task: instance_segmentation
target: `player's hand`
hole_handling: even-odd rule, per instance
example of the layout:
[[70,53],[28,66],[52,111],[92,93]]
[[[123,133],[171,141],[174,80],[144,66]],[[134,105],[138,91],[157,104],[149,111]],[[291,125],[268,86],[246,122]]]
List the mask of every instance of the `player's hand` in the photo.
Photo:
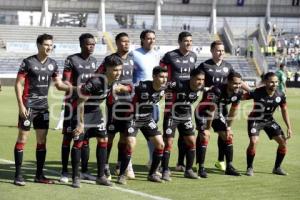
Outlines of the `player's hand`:
[[29,115],[28,111],[24,105],[20,105],[22,106],[19,106],[19,116],[24,119],[26,119]]
[[292,135],[292,130],[293,129],[289,128],[287,130],[287,135],[286,140],[290,139]]
[[226,131],[226,139],[229,140],[233,138],[233,133],[231,129],[230,129]]
[[210,131],[206,129],[205,131],[204,129],[204,135],[209,137],[210,135]]
[[74,138],[78,138],[80,134],[83,134],[84,130],[84,125],[81,123],[79,123],[75,129],[73,131],[73,136]]

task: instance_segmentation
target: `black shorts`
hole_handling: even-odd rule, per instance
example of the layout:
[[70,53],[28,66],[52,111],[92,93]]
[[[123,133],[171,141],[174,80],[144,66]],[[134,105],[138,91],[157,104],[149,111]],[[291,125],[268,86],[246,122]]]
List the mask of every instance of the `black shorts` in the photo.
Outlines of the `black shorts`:
[[[227,125],[226,119],[223,117],[219,117],[212,120],[212,127],[215,133],[216,132],[221,132],[226,131],[228,126]],[[205,114],[201,114],[196,118],[195,116],[196,128],[197,130],[201,132],[203,132],[207,127],[207,121],[209,117],[209,116]]]
[[71,134],[73,130],[72,129],[73,125],[72,127],[73,112],[73,108],[71,104],[69,103],[65,103],[64,108],[64,115],[63,128],[62,133],[65,134]]
[[187,120],[177,120],[173,118],[171,117],[173,116],[166,116],[164,117],[163,128],[164,132],[163,136],[167,138],[174,138],[175,136],[175,132],[177,127],[178,129],[179,135],[184,136],[186,136],[195,135],[194,131],[194,127],[191,119]]
[[[107,125],[106,123],[107,134],[112,135],[114,135],[119,132],[121,133],[125,133],[127,130],[127,124],[132,118],[126,116],[126,113],[119,113],[113,112],[113,111],[112,107],[107,107]],[[129,110],[131,108],[127,106],[122,106],[121,108],[119,105],[118,109],[124,109]]]
[[49,129],[49,113],[48,109],[38,109],[27,108],[27,109],[29,112],[29,117],[25,119],[24,119],[19,116],[18,125],[18,126],[21,130],[28,131],[30,130],[31,126],[31,124],[33,124],[33,128],[36,129]]
[[139,129],[141,130],[141,131],[147,140],[148,139],[157,135],[161,135],[161,133],[162,132],[158,131],[158,127],[154,120],[152,119],[144,121],[132,120],[128,122],[127,123],[125,135],[128,137],[136,137]]
[[[105,122],[103,118],[101,110],[95,110],[97,111],[89,112],[84,114],[84,138],[87,139],[94,137],[98,137],[103,138],[107,137],[106,127]],[[71,129],[72,131],[70,133],[76,128],[78,119],[76,113],[72,118],[71,123]]]
[[275,120],[263,121],[248,120],[248,133],[249,137],[254,136],[259,136],[259,132],[263,129],[266,133],[268,136],[270,140],[274,138],[273,137],[281,135],[285,135],[284,134],[280,126]]

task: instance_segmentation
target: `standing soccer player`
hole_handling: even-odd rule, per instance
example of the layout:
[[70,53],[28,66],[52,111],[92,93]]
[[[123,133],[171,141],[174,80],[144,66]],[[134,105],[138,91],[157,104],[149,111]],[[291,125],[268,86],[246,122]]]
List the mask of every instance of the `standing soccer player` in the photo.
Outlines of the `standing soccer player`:
[[[81,52],[68,56],[65,61],[63,75],[63,81],[76,87],[77,86],[84,83],[95,73],[97,61],[96,58],[92,56],[95,46],[95,40],[93,35],[89,33],[83,33],[79,38]],[[67,183],[68,181],[68,163],[70,151],[70,145],[73,138],[72,128],[72,124],[74,116],[73,116],[76,112],[78,100],[78,95],[75,91],[71,93],[66,93],[65,97],[63,131],[62,129],[63,138],[61,150],[62,168],[60,182]],[[96,180],[96,178],[88,173],[89,146],[88,140],[84,140],[82,146],[78,145],[80,141],[77,140],[73,142],[71,158],[73,160],[75,159],[75,152],[80,153],[82,165],[81,167],[82,175],[82,179],[92,180]],[[72,167],[75,167],[72,160]],[[78,148],[81,152],[76,152]],[[89,107],[93,107],[90,104]]]
[[159,131],[156,123],[153,118],[152,114],[155,104],[159,102],[164,93],[164,91],[167,81],[167,69],[159,66],[153,68],[153,81],[140,81],[138,86],[134,87],[134,96],[132,102],[133,110],[130,114],[131,120],[127,124],[127,129],[126,133],[127,145],[126,149],[123,149],[120,169],[120,173],[116,183],[122,184],[126,184],[126,180],[125,171],[131,158],[132,153],[136,144],[136,136],[139,128],[147,140],[150,140],[154,145],[154,149],[152,157],[152,161],[149,172],[148,176],[148,180],[154,182],[162,182],[161,178],[156,174],[157,169],[160,163],[161,159],[163,155],[164,144],[161,133]]
[[[120,77],[118,81],[118,87],[122,87],[122,93],[111,93],[106,100],[107,110],[107,123],[106,127],[108,135],[107,159],[106,162],[105,173],[109,180],[111,176],[108,162],[114,138],[116,133],[120,132],[120,138],[118,144],[118,159],[115,172],[117,176],[119,173],[121,158],[121,153],[126,146],[126,140],[125,136],[126,128],[126,110],[130,110],[131,97],[131,93],[134,63],[133,60],[133,55],[129,52],[130,46],[130,42],[129,37],[127,33],[122,32],[116,35],[115,41],[117,46],[117,51],[115,55],[120,57],[123,62],[122,72]],[[135,179],[135,175],[132,166],[132,162],[130,162],[128,166],[127,173],[127,177],[131,179]],[[105,73],[104,65],[101,65],[98,70],[99,73]]]
[[[231,72],[228,76],[228,83],[214,86],[208,91],[204,94],[203,98],[195,111],[195,119],[197,126],[198,131],[197,144],[198,151],[197,152],[197,161],[199,165],[198,175],[203,178],[207,178],[207,173],[205,169],[204,164],[207,146],[209,141],[210,135],[209,128],[210,130],[211,125],[216,133],[217,132],[222,141],[226,159],[226,166],[225,175],[241,176],[232,165],[233,157],[233,133],[231,129],[232,123],[237,111],[239,103],[242,97],[243,93],[241,89],[241,75],[236,72]],[[227,105],[231,104],[230,110],[228,111]]]
[[[134,84],[138,84],[141,81],[145,81],[152,80],[152,71],[154,67],[159,65],[160,60],[160,56],[158,52],[154,50],[154,46],[156,41],[156,36],[154,31],[152,30],[146,30],[148,29],[141,31],[140,37],[141,43],[141,47],[133,51],[134,61],[133,82]],[[150,142],[152,141],[147,141],[149,152],[149,161],[147,165],[148,166],[152,165],[151,164],[152,159],[151,158],[153,153],[154,147],[154,145]],[[157,122],[159,121],[159,105],[155,105],[154,109],[153,110],[153,117],[156,123]]]
[[[48,34],[38,35],[37,42],[38,54],[29,57],[23,60],[18,73],[15,84],[15,89],[19,110],[19,120],[18,124],[19,132],[14,150],[15,164],[15,175],[14,184],[20,186],[25,186],[25,181],[21,173],[21,169],[23,158],[23,151],[30,131],[31,123],[36,131],[36,141],[37,139],[36,153],[37,167],[34,181],[38,183],[53,184],[53,181],[45,177],[43,171],[46,155],[46,138],[49,127],[48,94],[49,87],[52,79],[57,89],[67,91],[71,91],[73,87],[63,84],[58,75],[58,67],[56,61],[48,57],[52,51],[53,47],[53,36]],[[25,81],[23,88],[22,82]],[[24,90],[22,95],[22,88]]]
[[[277,89],[278,85],[278,79],[275,73],[269,72],[264,75],[264,79],[265,86],[260,87],[256,89],[252,92],[245,96],[245,99],[254,99],[254,107],[248,118],[248,133],[250,141],[249,145],[247,149],[247,170],[246,175],[250,176],[254,176],[253,166],[253,162],[256,152],[256,148],[259,138],[259,133],[262,129],[266,132],[270,140],[273,139],[278,143],[278,146],[275,163],[273,170],[273,174],[284,175],[288,174],[281,168],[281,164],[284,158],[287,151],[287,145],[286,141],[290,138],[292,134],[292,130],[288,113],[286,99],[284,93]],[[283,119],[287,127],[287,137],[284,136],[284,132],[280,126],[273,117],[273,114],[278,106],[280,106]]]
[[168,104],[165,109],[165,116],[163,125],[164,133],[163,138],[164,136],[165,147],[162,162],[162,179],[167,181],[171,181],[168,164],[169,164],[170,155],[172,147],[176,129],[177,127],[181,138],[185,141],[186,153],[186,165],[185,170],[184,177],[194,179],[198,179],[198,176],[193,171],[192,167],[194,162],[196,146],[194,128],[192,120],[192,110],[191,105],[198,99],[200,91],[203,88],[204,84],[205,75],[203,71],[197,69],[193,69],[190,73],[190,80],[172,82],[169,86],[169,94],[166,94],[166,98],[168,98]]
[[[82,138],[87,138],[96,137],[97,141],[96,153],[97,165],[97,174],[96,183],[102,185],[108,186],[112,186],[112,184],[107,178],[104,173],[107,156],[107,137],[106,126],[104,122],[102,112],[99,105],[107,96],[109,92],[115,92],[112,90],[123,90],[117,86],[113,86],[114,82],[118,80],[120,76],[122,71],[122,67],[123,63],[121,58],[117,54],[113,54],[106,57],[103,64],[106,70],[105,75],[100,74],[96,74],[84,84],[80,88],[80,98],[78,104],[77,117],[76,115],[77,126],[73,131],[74,137],[75,135],[82,144]],[[76,179],[75,178],[76,187],[80,187],[80,181],[78,175]],[[80,158],[77,154],[76,160],[77,166],[80,161]],[[92,108],[87,106],[93,106]]]
[[[211,55],[212,53],[212,58],[205,61],[197,67],[205,72],[205,87],[208,89],[213,86],[215,85],[227,83],[227,77],[230,73],[234,71],[232,65],[224,60],[225,51],[223,42],[219,40],[215,40],[217,41],[212,42],[210,47]],[[223,171],[225,171],[225,164],[224,159],[225,153],[224,146],[227,146],[226,145],[219,134],[218,141],[218,160],[215,164],[215,166],[219,169]],[[242,88],[247,91],[251,90],[250,89],[243,81],[242,83]],[[198,152],[198,147],[197,150]]]
[[[167,67],[168,71],[168,82],[172,82],[180,80],[186,80],[190,78],[190,72],[195,68],[195,64],[197,61],[197,57],[195,53],[191,51],[192,45],[192,34],[184,31],[179,34],[178,38],[179,48],[169,52],[167,52],[161,60],[160,63],[161,66]],[[185,171],[184,159],[185,155],[185,147],[184,140],[182,137],[182,133],[178,139],[178,148],[179,152],[178,157],[178,161],[176,165],[176,171]],[[172,104],[171,99],[166,99],[165,107],[168,107],[168,104]],[[168,93],[168,91],[165,92]]]

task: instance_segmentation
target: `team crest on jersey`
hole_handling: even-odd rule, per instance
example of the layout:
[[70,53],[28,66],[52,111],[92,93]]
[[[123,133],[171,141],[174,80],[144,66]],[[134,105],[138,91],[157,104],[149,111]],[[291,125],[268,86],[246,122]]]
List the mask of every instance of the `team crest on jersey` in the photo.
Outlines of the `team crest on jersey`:
[[280,103],[281,99],[281,97],[276,97],[275,101],[277,102],[275,103]]
[[237,96],[232,96],[231,99],[232,103],[233,102],[237,100]]
[[49,63],[48,68],[51,72],[54,68],[55,67],[51,64],[50,65]]
[[166,130],[166,134],[169,134],[167,135],[172,134],[172,130],[173,129],[169,128]]
[[223,70],[226,74],[229,70],[227,67],[224,67]]
[[109,124],[108,130],[112,131],[115,130],[115,127],[112,123],[110,126]]
[[193,63],[195,62],[195,59],[192,57],[190,57],[190,62]]
[[95,63],[92,63],[92,68],[95,69],[96,68]]

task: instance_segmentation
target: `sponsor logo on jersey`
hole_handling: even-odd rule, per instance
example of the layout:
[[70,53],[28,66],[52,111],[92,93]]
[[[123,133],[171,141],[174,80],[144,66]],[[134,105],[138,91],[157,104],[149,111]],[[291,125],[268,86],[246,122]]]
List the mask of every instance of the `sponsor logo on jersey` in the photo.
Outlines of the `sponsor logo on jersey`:
[[173,129],[169,128],[166,130],[166,134],[170,135],[171,133],[172,135],[172,130]]
[[129,129],[128,127],[128,133],[133,133],[134,132],[134,128],[130,127]]

